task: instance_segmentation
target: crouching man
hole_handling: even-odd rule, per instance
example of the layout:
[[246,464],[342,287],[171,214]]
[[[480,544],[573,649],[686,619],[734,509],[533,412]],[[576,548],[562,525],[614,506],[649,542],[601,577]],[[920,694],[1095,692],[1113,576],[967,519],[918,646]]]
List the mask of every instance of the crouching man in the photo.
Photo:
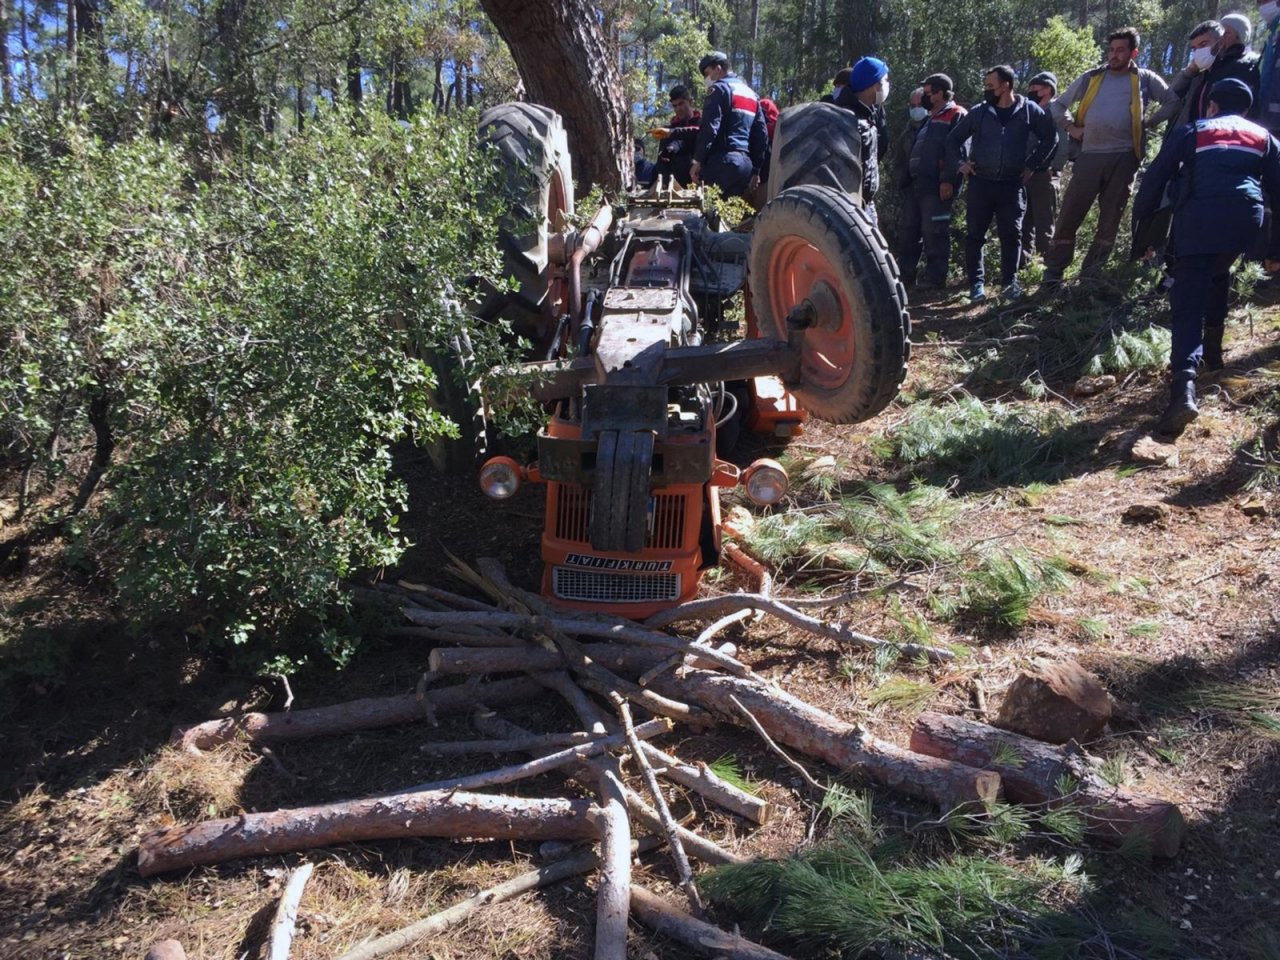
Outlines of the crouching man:
[[[1242,117],[1253,103],[1249,87],[1237,79],[1223,79],[1212,86],[1205,117],[1177,129],[1165,143],[1143,179],[1132,211],[1135,224],[1155,214],[1166,185],[1170,185],[1174,211],[1173,286],[1170,293],[1172,337],[1171,358],[1172,381],[1170,403],[1154,429],[1157,434],[1177,438],[1198,415],[1195,381],[1200,365],[1221,368],[1223,329],[1227,313],[1230,271],[1238,256],[1252,248],[1262,224],[1265,199],[1274,205],[1280,197],[1280,145],[1264,128]],[[1278,230],[1265,256],[1268,272],[1280,271],[1280,234]]]

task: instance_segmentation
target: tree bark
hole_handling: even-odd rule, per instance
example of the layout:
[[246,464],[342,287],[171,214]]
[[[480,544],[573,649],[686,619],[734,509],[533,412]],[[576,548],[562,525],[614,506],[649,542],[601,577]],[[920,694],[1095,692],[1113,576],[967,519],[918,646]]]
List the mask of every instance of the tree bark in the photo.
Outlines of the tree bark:
[[660,767],[662,776],[757,824],[762,825],[768,822],[772,813],[772,806],[768,801],[747,792],[721,779],[704,764],[693,765],[685,763],[648,743],[642,743],[641,748],[647,759]]
[[722,719],[741,725],[748,724],[733,702],[734,697],[744,705],[773,739],[842,770],[850,770],[887,787],[932,801],[944,810],[967,803],[989,804],[1000,796],[1000,775],[946,760],[917,754],[875,737],[853,724],[847,723],[780,690],[756,680],[730,677],[704,670],[690,669],[680,681],[668,676],[655,679],[652,686],[663,692],[677,694],[702,705]]
[[691,948],[700,955],[730,960],[789,960],[786,956],[741,937],[699,920],[670,904],[640,885],[632,884],[630,903],[632,912],[639,921],[666,936]]
[[610,56],[595,8],[588,0],[481,0],[481,4],[509,48],[531,100],[556,110],[565,120],[576,178],[582,195],[597,184],[612,192],[630,186],[634,177],[627,144],[629,135],[627,106],[616,59]]
[[[967,719],[930,712],[920,715],[912,732],[911,749],[918,753],[1000,773],[1008,800],[1025,804],[1070,804],[1081,809],[1089,836],[1115,844],[1135,833],[1149,844],[1154,857],[1175,857],[1187,828],[1177,804],[1112,786],[1101,779],[1075,744],[1059,747]],[[1074,783],[1074,792],[1065,800],[1060,791],[1065,777]]]
[[9,0],[0,0],[0,102],[8,104],[14,100],[9,49],[8,43],[10,30],[9,17]]
[[340,843],[409,837],[429,837],[515,839],[594,839],[598,834],[598,813],[589,801],[507,797],[457,792],[437,791],[410,795],[378,798],[261,813],[157,830],[145,835],[139,844],[138,867],[141,876],[250,857],[292,852]]
[[427,719],[435,711],[453,711],[470,708],[477,700],[499,703],[522,700],[535,695],[542,688],[535,681],[522,677],[469,687],[465,684],[428,691],[420,698],[414,694],[356,700],[330,706],[279,713],[252,713],[175,728],[169,742],[189,751],[207,749],[242,737],[254,741],[278,742],[390,726]]

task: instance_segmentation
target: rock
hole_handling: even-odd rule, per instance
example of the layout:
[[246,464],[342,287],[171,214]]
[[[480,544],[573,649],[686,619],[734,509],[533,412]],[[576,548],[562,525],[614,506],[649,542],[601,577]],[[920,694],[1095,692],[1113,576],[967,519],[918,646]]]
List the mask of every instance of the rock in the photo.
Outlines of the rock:
[[1095,395],[1115,386],[1117,381],[1114,375],[1104,375],[1093,377],[1082,377],[1073,385],[1073,394],[1078,397],[1086,397]]
[[170,939],[153,943],[146,953],[145,960],[186,960],[186,955],[183,947],[178,941]]
[[1112,715],[1109,695],[1096,678],[1073,660],[1057,661],[1035,660],[1030,668],[1021,672],[1007,691],[995,720],[996,726],[1051,743],[1060,744],[1071,740],[1086,743],[1098,738]]
[[1254,517],[1267,517],[1269,512],[1266,504],[1262,501],[1255,498],[1240,504],[1239,508],[1245,516]]
[[1143,435],[1136,440],[1130,449],[1130,458],[1136,462],[1157,465],[1177,466],[1179,458],[1176,445],[1160,443],[1148,435]]
[[1169,514],[1169,509],[1164,503],[1154,502],[1142,502],[1130,504],[1122,515],[1122,521],[1128,523],[1145,523],[1162,522],[1166,520]]

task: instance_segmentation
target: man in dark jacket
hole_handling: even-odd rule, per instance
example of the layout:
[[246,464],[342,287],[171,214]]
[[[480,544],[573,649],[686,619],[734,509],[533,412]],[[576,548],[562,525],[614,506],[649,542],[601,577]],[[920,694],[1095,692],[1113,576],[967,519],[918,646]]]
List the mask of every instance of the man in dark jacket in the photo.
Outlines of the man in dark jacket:
[[880,144],[880,129],[884,126],[883,105],[889,94],[888,65],[876,57],[863,57],[854,64],[848,85],[841,90],[835,101],[836,105],[851,110],[857,116],[860,139],[860,150],[863,169],[863,183],[862,196],[865,209],[873,222],[877,221],[874,198],[879,186],[878,162],[884,151]]
[[681,187],[688,187],[691,182],[690,172],[693,161],[693,153],[701,120],[701,113],[694,109],[690,92],[684,85],[675,85],[668,94],[673,111],[673,117],[666,127],[657,128],[650,132],[661,141],[656,164],[658,177],[673,177]]
[[[1067,148],[1060,130],[1058,145],[1046,169],[1035,171],[1025,186],[1026,209],[1024,214],[1021,238],[1021,266],[1029,265],[1032,252],[1045,256],[1052,244],[1054,223],[1056,219],[1061,173],[1067,163]],[[1055,73],[1044,71],[1032,77],[1027,86],[1027,98],[1049,113],[1049,105],[1057,94],[1057,79]]]
[[717,50],[703,57],[698,65],[708,89],[695,146],[690,174],[693,182],[717,186],[727,196],[742,196],[758,187],[768,142],[765,120],[756,94],[744,81],[731,71],[727,56]]
[[1009,65],[997,65],[986,71],[984,100],[957,123],[949,134],[946,145],[948,170],[969,177],[965,258],[973,302],[985,301],[983,246],[994,217],[1001,246],[1001,281],[1005,297],[1016,298],[1022,293],[1016,277],[1020,256],[1022,217],[1025,209],[1023,188],[1035,172],[1046,169],[1058,143],[1058,130],[1050,116],[1037,104],[1013,92],[1015,74]]
[[1260,57],[1248,48],[1252,28],[1247,18],[1240,14],[1229,14],[1220,21],[1208,20],[1196,25],[1189,34],[1190,62],[1171,82],[1170,88],[1180,99],[1162,106],[1151,118],[1152,126],[1172,117],[1169,134],[1187,123],[1203,118],[1206,114],[1209,91],[1218,80],[1229,78],[1239,79],[1246,84],[1257,103],[1260,83]]
[[905,283],[914,282],[922,250],[925,258],[924,276],[919,285],[923,288],[940,288],[946,285],[951,245],[950,228],[955,191],[960,181],[946,171],[945,148],[948,133],[967,112],[952,100],[952,79],[945,74],[937,73],[928,77],[922,84],[921,106],[929,112],[913,141],[908,161],[911,186],[905,198],[904,228],[900,251],[900,266]]
[[[1148,169],[1134,203],[1134,222],[1154,214],[1167,185],[1174,203],[1174,284],[1170,291],[1172,336],[1171,357],[1172,382],[1170,402],[1154,431],[1175,438],[1198,416],[1195,381],[1201,362],[1221,364],[1221,341],[1226,316],[1230,271],[1236,259],[1253,245],[1261,227],[1265,200],[1280,197],[1280,145],[1264,128],[1242,117],[1252,105],[1252,95],[1246,83],[1233,78],[1217,82],[1209,91],[1207,117],[1177,129]],[[1280,271],[1280,238],[1273,238],[1266,254],[1267,271]]]

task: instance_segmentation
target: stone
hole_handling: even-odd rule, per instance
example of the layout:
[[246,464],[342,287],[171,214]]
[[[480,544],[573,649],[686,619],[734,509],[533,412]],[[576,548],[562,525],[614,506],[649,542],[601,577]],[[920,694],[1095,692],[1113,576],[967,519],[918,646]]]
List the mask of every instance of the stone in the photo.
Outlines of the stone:
[[1262,501],[1255,498],[1240,504],[1239,508],[1244,515],[1250,517],[1267,517],[1269,512],[1267,505]]
[[1161,443],[1155,440],[1150,435],[1143,435],[1134,442],[1130,451],[1130,458],[1136,462],[1155,465],[1178,466],[1178,453],[1176,445]]
[[155,942],[146,953],[145,960],[186,960],[186,954],[181,944],[175,940],[170,939]]
[[1097,679],[1074,660],[1052,661],[1037,659],[1017,676],[1005,695],[995,720],[995,726],[1051,743],[1060,744],[1073,740],[1081,744],[1096,740],[1112,716],[1111,702],[1106,690]]
[[1095,395],[1115,386],[1117,381],[1114,375],[1103,375],[1094,377],[1082,377],[1073,385],[1073,394],[1078,397],[1087,397]]
[[1169,514],[1169,509],[1165,504],[1158,502],[1140,502],[1131,504],[1126,508],[1122,515],[1122,521],[1128,523],[1149,523],[1164,522]]

